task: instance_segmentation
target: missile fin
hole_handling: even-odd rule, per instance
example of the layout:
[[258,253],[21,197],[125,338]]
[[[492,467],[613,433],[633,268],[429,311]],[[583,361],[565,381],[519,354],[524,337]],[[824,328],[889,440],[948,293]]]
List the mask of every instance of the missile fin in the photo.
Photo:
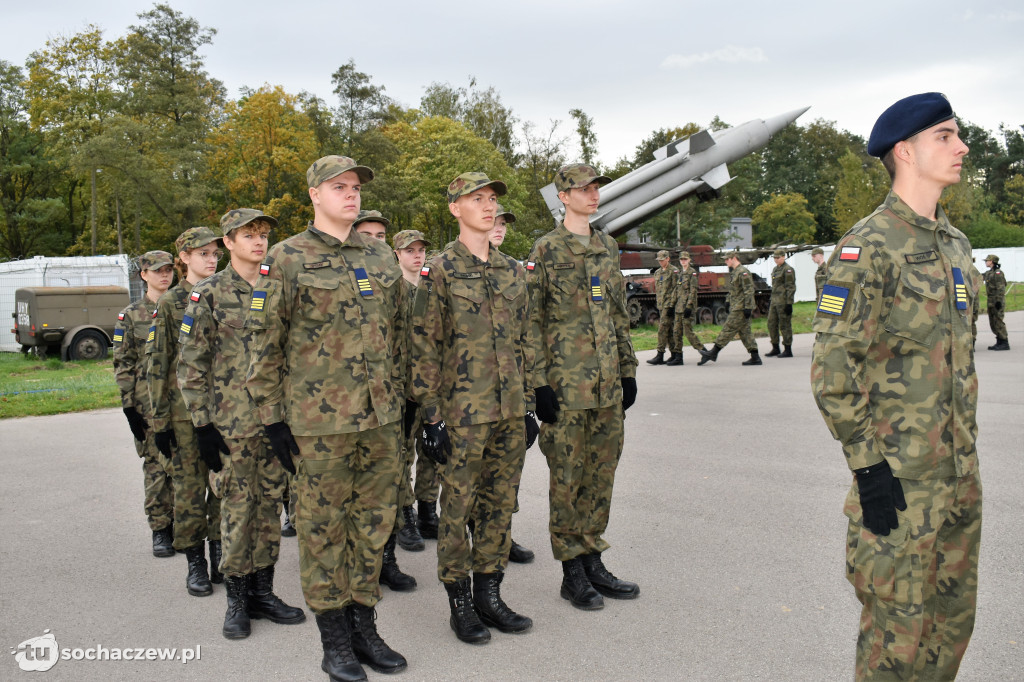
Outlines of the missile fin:
[[713,189],[718,189],[728,183],[731,179],[729,172],[725,164],[720,164],[701,176],[701,180],[709,187]]

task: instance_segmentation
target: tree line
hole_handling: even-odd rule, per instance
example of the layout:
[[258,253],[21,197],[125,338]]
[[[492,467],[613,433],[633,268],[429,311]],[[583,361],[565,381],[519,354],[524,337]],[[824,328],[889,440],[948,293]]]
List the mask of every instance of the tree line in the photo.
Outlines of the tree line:
[[[455,237],[455,224],[446,207],[443,189],[456,174],[472,168],[505,181],[510,191],[501,202],[517,216],[502,248],[523,258],[536,238],[554,224],[539,192],[562,164],[580,160],[597,165],[599,145],[592,118],[579,108],[568,111],[569,121],[550,120],[543,125],[520,120],[495,89],[468,78],[466,84],[430,83],[416,107],[403,107],[350,59],[332,73],[333,101],[305,92],[291,93],[279,84],[245,89],[231,100],[223,84],[206,71],[202,51],[217,33],[165,4],[156,4],[120,37],[108,41],[98,26],[49,40],[20,66],[0,60],[0,258],[167,250],[181,231],[195,225],[214,225],[229,207],[252,206],[278,218],[277,240],[301,231],[312,217],[304,173],[312,160],[328,154],[345,154],[376,170],[376,179],[364,187],[363,206],[381,211],[397,229],[420,229],[438,245]],[[797,242],[831,243],[882,201],[890,183],[880,163],[867,156],[864,139],[821,119],[785,128],[764,148],[731,165],[733,179],[713,201],[689,198],[649,219],[639,228],[647,240],[663,245],[723,243],[732,216],[752,217],[755,245]],[[1001,126],[996,134],[966,121],[958,121],[971,152],[965,159],[962,183],[947,190],[942,202],[953,223],[965,231],[977,248],[1024,245],[1024,137],[1021,126]],[[704,127],[692,122],[656,130],[637,144],[634,154],[600,170],[615,179],[652,160],[655,149],[707,127],[715,131],[729,126],[717,117]]]

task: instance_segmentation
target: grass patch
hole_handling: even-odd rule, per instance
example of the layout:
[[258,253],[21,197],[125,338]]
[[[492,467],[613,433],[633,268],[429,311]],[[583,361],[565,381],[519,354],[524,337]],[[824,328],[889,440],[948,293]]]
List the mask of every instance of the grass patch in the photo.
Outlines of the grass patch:
[[45,361],[18,353],[0,353],[0,419],[26,416],[47,415],[120,406],[119,391],[115,382],[112,359],[61,363],[60,358],[49,358]]

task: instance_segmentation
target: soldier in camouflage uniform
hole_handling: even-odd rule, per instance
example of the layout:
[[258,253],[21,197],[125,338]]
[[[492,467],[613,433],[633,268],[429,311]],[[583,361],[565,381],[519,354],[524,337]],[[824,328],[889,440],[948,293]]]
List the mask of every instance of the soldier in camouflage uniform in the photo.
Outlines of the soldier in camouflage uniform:
[[250,618],[265,618],[276,623],[291,624],[305,621],[303,610],[288,606],[273,593],[274,568],[279,555],[281,501],[286,483],[285,470],[271,452],[255,414],[255,407],[245,389],[245,376],[249,365],[253,330],[265,327],[266,299],[274,293],[272,286],[254,292],[270,231],[278,221],[254,209],[242,208],[229,211],[220,220],[224,244],[230,253],[230,262],[223,270],[199,282],[191,291],[179,340],[180,353],[177,371],[179,385],[196,431],[200,457],[211,471],[220,472],[222,558],[219,569],[225,576],[227,606],[222,633],[228,639],[247,638],[251,633]]
[[740,263],[737,250],[726,255],[725,261],[731,272],[730,287],[728,298],[729,314],[711,350],[700,349],[702,359],[697,365],[703,365],[710,361],[716,361],[719,353],[730,341],[738,336],[750,354],[750,359],[741,364],[746,365],[761,365],[762,363],[754,337],[751,331],[750,319],[755,308],[754,285],[751,273]]
[[498,210],[497,197],[506,193],[505,183],[490,180],[484,173],[467,172],[454,179],[447,188],[449,208],[459,223],[459,237],[424,267],[420,285],[425,301],[413,320],[411,379],[415,400],[422,408],[424,421],[423,452],[442,466],[441,518],[438,540],[438,576],[447,591],[451,613],[450,625],[460,640],[480,644],[491,639],[487,625],[509,633],[521,633],[532,627],[532,620],[509,609],[500,593],[511,542],[510,524],[527,448],[537,433],[526,376],[528,344],[527,292],[521,264],[494,247],[488,239]]
[[360,210],[357,218],[352,227],[358,232],[368,237],[383,241],[386,241],[386,231],[390,227],[390,223],[379,211],[373,210]]
[[[219,567],[221,551],[220,530],[220,501],[211,487],[208,468],[199,455],[197,439],[177,381],[178,341],[181,330],[193,322],[185,314],[192,289],[198,282],[215,273],[221,254],[222,241],[209,227],[192,227],[181,234],[175,242],[179,282],[160,299],[147,342],[147,381],[152,405],[154,440],[159,450],[171,459],[174,488],[174,548],[186,554],[188,565],[186,589],[193,596],[212,595],[212,583],[224,582]],[[209,542],[210,565],[209,573],[205,555],[207,538]]]
[[1010,349],[1008,342],[1008,335],[1004,320],[1005,298],[1006,281],[999,264],[999,256],[990,254],[985,260],[985,264],[988,269],[983,275],[987,297],[987,312],[991,329],[996,338],[996,344],[988,347],[989,350],[997,351]]
[[407,667],[407,661],[380,638],[375,623],[383,549],[394,528],[400,466],[399,457],[406,372],[406,297],[395,255],[385,242],[363,236],[352,227],[360,208],[362,184],[373,179],[373,171],[344,156],[329,156],[316,160],[306,172],[315,217],[306,230],[273,246],[260,270],[264,277],[255,289],[268,291],[266,325],[255,337],[246,384],[275,453],[288,470],[295,470],[296,509],[301,581],[305,600],[316,616],[324,651],[322,667],[332,679],[363,679],[362,661],[378,672],[394,673]]
[[172,255],[163,251],[149,251],[139,258],[140,277],[146,282],[146,292],[140,300],[131,304],[119,313],[113,339],[113,362],[124,413],[129,423],[138,455],[143,461],[145,508],[152,534],[152,550],[155,557],[170,557],[175,555],[173,544],[173,490],[171,462],[156,448],[153,431],[146,421],[152,417],[145,373],[145,345],[159,298],[168,290],[174,278]]
[[560,594],[577,608],[588,610],[603,608],[602,595],[623,600],[638,597],[638,584],[619,579],[606,569],[601,556],[610,546],[603,536],[609,520],[613,483],[624,440],[624,412],[636,401],[636,359],[631,342],[624,281],[619,267],[617,243],[605,233],[590,228],[589,219],[598,209],[601,185],[611,181],[586,164],[573,164],[558,169],[554,183],[566,210],[563,222],[536,242],[527,262],[534,366],[530,373],[534,383],[538,417],[543,423],[539,444],[550,469],[550,535],[554,558],[562,562],[563,576]]
[[698,280],[696,270],[690,266],[691,259],[688,252],[684,251],[679,254],[680,267],[676,285],[675,324],[673,331],[674,346],[679,349],[677,365],[683,365],[682,342],[684,336],[694,349],[699,351],[704,348],[693,329],[694,314],[697,309]]
[[828,276],[828,268],[823,249],[816,247],[811,252],[813,262],[818,266],[815,273],[816,301],[820,300],[821,293]]
[[[772,254],[776,265],[772,272],[772,284],[770,306],[767,320],[769,337],[772,348],[765,356],[788,358],[793,357],[792,350],[792,313],[796,290],[796,282],[795,271],[792,266],[785,262],[785,251],[777,250]],[[780,353],[780,334],[784,349]]]
[[[676,343],[676,337],[673,333],[675,317],[676,287],[679,274],[678,268],[671,264],[670,253],[666,250],[659,250],[656,257],[660,267],[654,274],[656,298],[656,306],[659,312],[659,321],[657,345],[657,354],[652,358],[647,360],[647,364],[656,365],[666,364],[677,365],[682,364],[676,357],[682,355]],[[663,357],[667,347],[670,352],[670,357],[667,363]]]
[[856,661],[857,680],[953,680],[973,631],[978,584],[977,564],[981,527],[981,487],[976,446],[977,378],[971,334],[971,308],[980,288],[980,275],[973,265],[968,238],[950,224],[938,203],[943,188],[959,181],[961,162],[968,149],[959,137],[951,106],[940,92],[911,96],[891,106],[876,122],[867,147],[871,155],[881,157],[894,182],[883,204],[840,239],[830,261],[829,274],[814,320],[815,341],[811,377],[814,398],[833,437],[839,441],[854,479],[843,509],[848,519],[846,574],[862,604]]

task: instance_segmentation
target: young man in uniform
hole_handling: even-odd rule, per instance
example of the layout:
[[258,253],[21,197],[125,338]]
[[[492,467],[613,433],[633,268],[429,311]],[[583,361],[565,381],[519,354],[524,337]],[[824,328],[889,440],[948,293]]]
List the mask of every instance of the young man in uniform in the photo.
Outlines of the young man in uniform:
[[998,255],[988,255],[985,260],[985,264],[988,269],[983,275],[986,287],[987,301],[987,312],[991,329],[996,338],[996,344],[989,346],[988,350],[998,351],[1010,349],[1008,342],[1008,335],[1004,320],[1005,296],[1006,283],[1005,278],[1000,268]]
[[868,141],[868,153],[881,158],[892,179],[892,189],[882,204],[838,241],[814,320],[815,341],[811,377],[814,398],[833,437],[840,442],[854,480],[844,505],[848,524],[846,574],[863,606],[856,655],[856,677],[867,680],[954,680],[973,631],[978,587],[977,563],[981,529],[981,485],[978,468],[976,411],[978,386],[971,329],[971,307],[981,285],[967,237],[949,223],[938,202],[944,188],[959,182],[966,145],[960,140],[951,105],[941,93],[923,93],[896,102],[879,117]]
[[816,301],[820,300],[821,293],[828,276],[828,267],[824,255],[823,248],[817,247],[811,251],[811,255],[813,262],[817,265],[817,269],[815,273]]
[[693,329],[694,314],[697,309],[698,280],[696,271],[690,265],[690,256],[688,252],[682,251],[679,256],[680,265],[676,288],[675,321],[673,332],[675,347],[679,349],[678,364],[683,365],[682,342],[684,337],[695,350],[702,350],[703,346]]
[[[777,250],[772,254],[776,265],[771,274],[772,284],[770,304],[767,323],[769,336],[772,348],[765,356],[788,358],[793,357],[792,350],[793,333],[792,328],[792,313],[796,290],[795,269],[785,261],[786,253],[781,250]],[[784,350],[780,350],[780,335]]]
[[624,280],[619,267],[617,243],[606,234],[592,229],[589,222],[600,204],[600,186],[611,181],[583,163],[562,166],[553,180],[566,212],[563,222],[536,242],[527,263],[534,365],[530,373],[534,383],[538,418],[543,422],[539,443],[550,469],[550,509],[549,528],[554,558],[562,562],[563,578],[559,594],[577,608],[588,610],[603,608],[602,595],[622,600],[638,597],[638,584],[616,578],[604,565],[601,554],[611,546],[603,537],[609,520],[614,477],[624,442],[624,412],[636,401],[636,360],[631,341]]
[[[657,261],[660,267],[655,273],[656,306],[659,313],[659,322],[657,344],[657,354],[652,358],[647,360],[647,364],[656,365],[666,364],[677,365],[682,364],[677,358],[677,354],[681,359],[681,354],[676,347],[676,338],[673,332],[675,319],[676,287],[680,270],[671,264],[670,254],[666,249],[657,252]],[[663,357],[667,347],[670,352],[670,357],[667,363]]]
[[230,254],[230,262],[224,269],[196,285],[191,292],[179,340],[178,382],[197,435],[199,454],[211,472],[220,472],[222,558],[219,569],[225,576],[227,608],[221,634],[232,640],[250,636],[250,618],[266,618],[274,623],[291,624],[305,622],[303,610],[288,606],[273,593],[274,569],[278,559],[280,540],[280,510],[287,472],[265,442],[262,426],[256,418],[255,407],[245,388],[245,376],[249,366],[253,330],[264,326],[267,296],[274,292],[269,287],[254,293],[262,261],[266,255],[270,230],[277,225],[277,220],[254,209],[242,208],[229,211],[220,220],[224,244]]
[[415,401],[422,407],[424,423],[423,452],[442,466],[441,517],[438,540],[438,575],[449,596],[450,625],[461,641],[481,644],[491,639],[487,625],[508,633],[524,632],[532,626],[532,620],[509,609],[499,593],[511,543],[510,523],[527,448],[537,433],[526,376],[528,347],[527,290],[521,265],[489,243],[497,208],[497,197],[506,193],[506,185],[479,172],[467,172],[452,180],[447,190],[450,211],[459,223],[459,237],[424,267],[420,289],[425,298],[423,310],[414,317],[411,374]]
[[716,361],[719,353],[730,341],[738,336],[750,354],[750,359],[741,364],[746,365],[761,365],[762,363],[754,337],[751,331],[750,319],[755,307],[754,286],[751,273],[740,263],[738,251],[733,251],[726,255],[725,261],[731,273],[730,288],[728,298],[729,314],[711,350],[700,349],[702,359],[697,365],[703,365],[710,361]]
[[399,472],[399,452],[406,362],[405,293],[395,255],[385,242],[363,236],[352,228],[360,208],[362,184],[373,179],[373,171],[344,156],[326,156],[313,163],[306,173],[315,217],[306,230],[273,246],[260,271],[266,275],[256,289],[267,292],[266,328],[256,335],[246,384],[274,451],[286,469],[295,470],[296,518],[300,557],[300,577],[306,603],[315,614],[324,650],[322,668],[334,680],[363,680],[362,661],[378,672],[391,673],[404,669],[407,661],[380,638],[375,623],[383,548],[394,528]]
[[145,371],[145,346],[159,298],[169,289],[174,277],[172,255],[163,251],[149,251],[139,258],[139,276],[146,284],[146,291],[143,297],[120,312],[113,339],[113,361],[124,413],[130,425],[138,455],[143,461],[145,508],[152,534],[152,551],[155,557],[170,557],[175,555],[173,544],[173,488],[171,462],[156,448],[153,431],[146,420],[152,417]]
[[352,224],[355,230],[368,237],[382,241],[386,240],[386,231],[390,227],[390,223],[379,211],[373,210],[361,210],[356,221]]

